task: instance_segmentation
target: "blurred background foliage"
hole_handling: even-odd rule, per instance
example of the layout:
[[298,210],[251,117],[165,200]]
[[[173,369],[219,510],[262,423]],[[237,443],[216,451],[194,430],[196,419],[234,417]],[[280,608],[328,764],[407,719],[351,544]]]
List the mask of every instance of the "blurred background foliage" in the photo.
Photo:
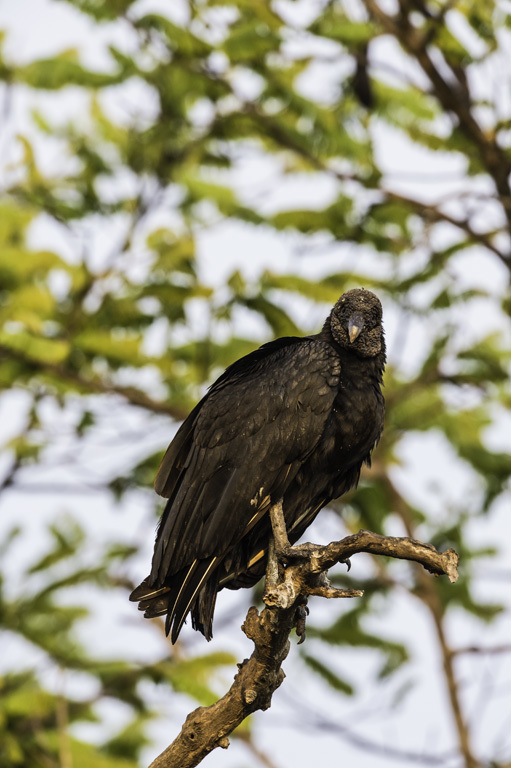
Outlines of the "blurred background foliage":
[[[356,604],[312,606],[307,644],[293,651],[288,676],[316,677],[326,701],[357,705],[356,659],[369,660],[363,677],[374,701],[383,700],[385,679],[401,674],[392,706],[401,706],[413,685],[403,672],[416,654],[406,633],[389,620],[396,594],[406,594],[425,620],[428,631],[415,641],[433,647],[441,692],[437,707],[449,723],[445,750],[427,742],[419,717],[415,749],[351,732],[304,701],[294,702],[295,723],[328,732],[383,760],[443,766],[511,765],[510,699],[496,699],[502,733],[486,738],[469,719],[459,663],[470,679],[483,653],[487,666],[510,651],[506,644],[491,645],[510,601],[489,587],[488,572],[509,583],[511,572],[500,565],[509,551],[503,511],[510,498],[510,428],[511,106],[509,91],[509,6],[489,0],[398,0],[391,4],[374,0],[201,0],[171,4],[131,0],[47,0],[45,24],[49,31],[62,6],[84,21],[84,45],[40,56],[12,49],[7,23],[0,55],[2,130],[0,206],[0,370],[2,530],[0,625],[6,650],[0,673],[0,766],[123,768],[142,765],[150,754],[161,689],[186,706],[213,701],[235,669],[236,656],[221,632],[209,648],[185,632],[175,649],[165,643],[160,625],[126,611],[114,633],[136,623],[141,637],[132,653],[101,652],[101,601],[125,601],[134,580],[145,575],[159,502],[150,490],[162,451],[183,418],[222,368],[271,337],[316,331],[341,292],[359,284],[376,291],[384,303],[390,353],[386,383],[387,415],[384,437],[358,490],[324,514],[332,539],[360,528],[422,538],[441,548],[453,545],[462,556],[462,576],[455,589],[411,567],[367,558],[362,569],[334,574],[335,581],[367,590]],[[251,721],[239,731],[240,764],[286,765],[277,748],[265,755]],[[219,626],[235,636],[249,601],[260,597],[246,594]],[[118,727],[95,730],[115,704],[122,712]],[[264,245],[272,241],[286,255],[265,259]],[[42,506],[45,526],[33,529]],[[467,649],[464,636],[482,640]],[[94,38],[96,59],[86,52]]]

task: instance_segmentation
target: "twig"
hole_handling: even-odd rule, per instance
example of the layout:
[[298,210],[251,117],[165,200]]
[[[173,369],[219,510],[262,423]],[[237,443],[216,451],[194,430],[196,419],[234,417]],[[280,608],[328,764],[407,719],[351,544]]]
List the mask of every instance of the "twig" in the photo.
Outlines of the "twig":
[[467,646],[451,650],[451,656],[471,655],[494,655],[506,653],[511,653],[511,645],[501,645],[499,646],[490,647],[476,646]]
[[247,734],[243,733],[238,736],[237,737],[265,768],[276,768],[276,764],[270,759],[268,755],[259,748],[254,742],[251,734]]

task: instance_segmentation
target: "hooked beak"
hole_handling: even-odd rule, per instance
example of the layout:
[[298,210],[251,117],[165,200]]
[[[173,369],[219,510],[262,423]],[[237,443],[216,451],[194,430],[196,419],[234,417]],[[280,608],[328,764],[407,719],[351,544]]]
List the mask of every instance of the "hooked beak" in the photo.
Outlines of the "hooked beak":
[[362,315],[358,313],[354,313],[350,318],[348,324],[348,332],[350,343],[352,343],[356,340],[363,328],[365,323]]

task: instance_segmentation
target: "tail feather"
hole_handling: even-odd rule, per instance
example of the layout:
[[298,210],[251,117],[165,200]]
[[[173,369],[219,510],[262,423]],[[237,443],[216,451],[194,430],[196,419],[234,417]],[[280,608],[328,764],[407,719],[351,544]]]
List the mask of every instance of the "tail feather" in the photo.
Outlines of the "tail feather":
[[138,608],[143,611],[146,618],[151,618],[166,615],[165,628],[166,635],[171,634],[171,641],[175,644],[187,616],[191,611],[193,624],[209,641],[212,636],[212,623],[218,585],[218,578],[215,573],[218,563],[217,558],[212,557],[200,561],[196,561],[187,569],[172,576],[164,586],[156,587],[151,584],[151,577],[147,577],[130,595],[131,600],[139,603]]
[[176,641],[187,615],[190,611],[194,612],[197,603],[209,587],[213,589],[213,604],[211,608],[209,625],[204,625],[204,629],[197,627],[209,641],[212,637],[212,618],[217,588],[217,580],[214,576],[214,570],[218,565],[218,558],[213,557],[199,562],[196,570],[184,589],[180,589],[180,594],[171,612],[167,614],[166,625],[166,631],[168,635],[172,626],[171,641]]
[[192,620],[192,627],[202,633],[208,641],[212,639],[212,624],[217,595],[219,587],[217,574],[214,574],[206,583],[200,592],[191,612]]
[[164,615],[168,612],[169,595],[167,594],[160,598],[141,601],[140,602],[138,607],[140,611],[144,611],[144,618],[151,618]]
[[145,578],[141,584],[132,591],[129,597],[130,601],[137,602],[141,600],[156,598],[170,591],[170,587],[166,586],[160,587],[155,587],[150,584],[149,577]]

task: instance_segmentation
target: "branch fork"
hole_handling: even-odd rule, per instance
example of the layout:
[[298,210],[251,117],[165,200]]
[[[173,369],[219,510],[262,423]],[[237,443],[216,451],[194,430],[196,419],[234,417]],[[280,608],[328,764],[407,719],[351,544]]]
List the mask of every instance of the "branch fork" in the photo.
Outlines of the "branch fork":
[[238,665],[238,671],[230,688],[225,695],[209,707],[200,707],[189,714],[178,736],[151,764],[150,768],[194,768],[216,747],[227,748],[229,744],[228,737],[245,718],[257,710],[265,710],[270,707],[273,693],[286,678],[281,666],[289,652],[291,630],[296,627],[301,643],[305,638],[306,601],[310,595],[332,598],[363,596],[362,590],[338,589],[331,586],[325,572],[336,563],[345,562],[355,554],[363,552],[416,562],[434,575],[446,575],[453,584],[458,578],[458,554],[450,548],[441,554],[432,546],[408,537],[387,537],[364,530],[324,546],[312,544],[291,547],[287,538],[281,505],[274,505],[271,512],[275,543],[271,545],[268,558],[267,579],[263,598],[266,607],[260,612],[252,605],[241,628],[255,646],[250,658]]

